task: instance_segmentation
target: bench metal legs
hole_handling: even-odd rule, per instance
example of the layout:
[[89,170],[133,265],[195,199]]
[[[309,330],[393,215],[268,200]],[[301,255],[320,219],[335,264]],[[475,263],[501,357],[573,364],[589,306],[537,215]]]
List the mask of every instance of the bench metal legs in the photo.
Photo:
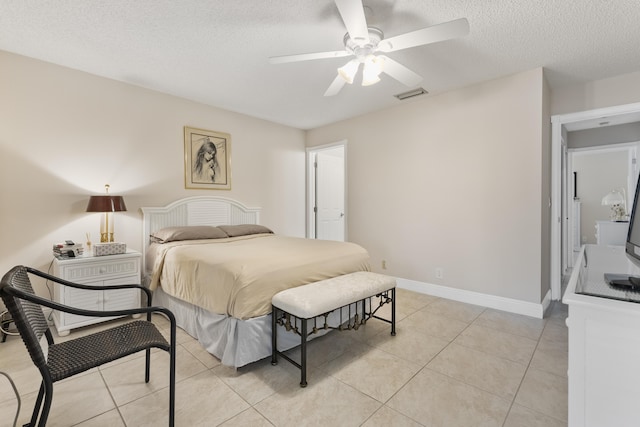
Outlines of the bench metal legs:
[[[294,316],[272,305],[272,357],[271,361],[272,365],[277,365],[279,355],[301,370],[301,376],[300,387],[307,387],[307,344],[309,332],[308,331],[308,321],[316,318],[306,319],[300,318],[300,329],[296,321],[290,321]],[[396,336],[396,289],[394,288],[379,295],[384,301],[376,308],[370,307],[370,311],[366,313],[366,307],[365,300],[362,300],[362,319],[356,321],[357,325],[366,323],[369,318],[375,318],[391,324],[391,335]],[[296,362],[288,356],[277,349],[277,329],[278,325],[284,326],[287,331],[291,331],[300,335],[301,339],[300,349],[301,349],[300,363]],[[375,315],[375,311],[381,306],[387,303],[391,303],[391,320],[382,318]],[[339,327],[331,327],[326,324],[326,318],[327,314],[318,317],[325,317],[325,326],[316,329],[315,323],[311,334],[323,329],[336,329],[343,330]],[[346,306],[335,309],[340,311]],[[391,297],[387,298],[390,291]],[[353,329],[359,329],[355,325]],[[349,325],[347,329],[352,329]]]
[[396,288],[392,288],[391,291],[392,298],[391,305],[392,303],[391,310],[391,335],[394,336],[396,335],[395,327],[396,323]]
[[302,319],[301,342],[301,367],[300,365],[301,373],[301,378],[300,387],[307,387],[306,373],[307,373],[306,367],[307,368],[307,334],[308,329],[307,328],[307,319]]
[[282,356],[285,359],[301,370],[301,378],[300,387],[307,387],[306,372],[306,362],[307,358],[306,356],[307,344],[307,319],[301,319],[301,330],[299,331],[301,338],[301,363],[298,363],[286,355],[277,350],[277,327],[279,314],[285,312],[272,305],[272,357],[271,364],[275,366],[278,362],[278,355]]
[[275,366],[278,362],[277,361],[277,327],[278,309],[272,305],[272,357],[271,364]]

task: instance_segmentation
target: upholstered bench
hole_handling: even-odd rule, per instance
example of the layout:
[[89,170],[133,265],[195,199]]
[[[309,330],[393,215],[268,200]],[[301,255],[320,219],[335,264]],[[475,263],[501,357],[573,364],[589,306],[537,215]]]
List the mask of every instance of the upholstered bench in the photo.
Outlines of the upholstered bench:
[[[395,335],[395,294],[396,282],[394,278],[380,274],[361,271],[340,276],[281,291],[272,298],[272,364],[277,365],[278,354],[301,370],[301,387],[307,386],[306,376],[307,336],[323,330],[332,329],[345,330],[352,329],[356,330],[371,318],[376,318],[391,324],[391,335]],[[301,336],[301,354],[299,363],[277,349],[277,325],[284,326],[287,331],[291,331]],[[391,321],[375,315],[376,311],[385,304],[391,304]],[[338,326],[329,326],[327,319],[330,313],[340,309]],[[373,298],[377,298],[377,306],[373,305]],[[343,313],[347,322],[342,322]],[[322,323],[318,327],[318,319]]]

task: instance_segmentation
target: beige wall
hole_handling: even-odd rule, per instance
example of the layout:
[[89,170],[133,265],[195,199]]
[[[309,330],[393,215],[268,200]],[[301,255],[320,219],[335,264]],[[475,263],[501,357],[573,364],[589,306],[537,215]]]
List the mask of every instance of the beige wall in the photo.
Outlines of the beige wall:
[[[263,207],[262,222],[282,234],[304,236],[305,132],[298,130],[46,63],[0,51],[0,271],[4,272],[15,264],[25,264],[46,270],[51,260],[51,244],[68,239],[85,242],[85,233],[90,232],[95,239],[99,231],[99,214],[84,213],[89,195],[102,193],[106,183],[110,184],[113,192],[124,196],[129,211],[116,215],[116,238],[136,250],[142,246],[140,206],[160,206],[182,197],[207,194],[232,197],[250,206]],[[183,129],[185,125],[230,133],[232,137],[232,177],[232,191],[184,190]]]
[[[541,68],[440,95],[418,100],[389,109],[308,131],[307,146],[316,146],[344,139],[348,140],[348,220],[349,238],[366,247],[371,253],[374,269],[380,271],[382,259],[387,261],[388,273],[412,280],[438,284],[540,304],[542,288],[548,288],[548,277],[541,278],[543,267],[542,254],[549,251],[542,246],[541,233],[547,233],[548,225],[543,226],[540,204],[548,192],[548,178],[542,178],[543,161],[549,161],[548,136],[543,137],[545,101],[547,92]],[[435,278],[435,268],[443,268],[443,280]]]

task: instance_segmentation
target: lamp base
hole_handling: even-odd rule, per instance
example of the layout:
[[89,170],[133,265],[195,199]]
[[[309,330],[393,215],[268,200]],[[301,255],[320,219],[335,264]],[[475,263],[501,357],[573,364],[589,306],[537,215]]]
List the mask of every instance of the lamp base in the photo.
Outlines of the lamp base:
[[105,233],[104,232],[100,233],[100,241],[101,243],[105,243],[114,242],[114,234],[113,232],[109,233]]

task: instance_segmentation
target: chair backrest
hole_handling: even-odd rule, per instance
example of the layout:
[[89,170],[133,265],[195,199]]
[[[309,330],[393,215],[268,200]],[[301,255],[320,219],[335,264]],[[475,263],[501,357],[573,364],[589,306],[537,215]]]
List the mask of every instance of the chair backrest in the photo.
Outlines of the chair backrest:
[[30,281],[26,267],[22,266],[16,266],[4,275],[0,282],[0,295],[16,326],[26,346],[33,361],[38,368],[43,368],[46,364],[46,357],[40,343],[43,336],[47,332],[49,327],[47,323],[46,318],[40,305],[34,303],[17,297],[18,292],[31,294],[35,294]]

